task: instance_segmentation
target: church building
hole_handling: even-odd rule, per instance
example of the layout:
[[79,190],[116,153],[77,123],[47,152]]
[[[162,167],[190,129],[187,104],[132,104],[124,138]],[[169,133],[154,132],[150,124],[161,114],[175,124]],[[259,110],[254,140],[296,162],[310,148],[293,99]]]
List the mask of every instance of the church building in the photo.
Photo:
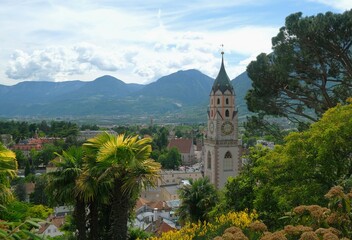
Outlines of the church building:
[[204,173],[217,188],[223,188],[227,181],[227,178],[231,176],[237,176],[241,167],[241,149],[238,137],[238,115],[236,110],[234,89],[225,70],[224,64],[223,51],[222,54],[222,61],[220,70],[215,80],[210,93],[210,103],[208,111],[207,133],[204,142]]

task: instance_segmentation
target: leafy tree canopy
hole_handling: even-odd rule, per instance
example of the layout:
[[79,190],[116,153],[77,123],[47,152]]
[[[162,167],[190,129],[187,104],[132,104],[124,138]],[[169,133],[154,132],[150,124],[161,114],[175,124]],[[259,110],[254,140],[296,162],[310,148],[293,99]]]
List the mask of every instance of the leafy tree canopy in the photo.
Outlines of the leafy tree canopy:
[[165,152],[159,156],[158,161],[162,166],[165,169],[172,169],[176,170],[180,166],[182,161],[181,159],[181,155],[176,147],[174,147],[169,150]]
[[338,104],[337,106],[326,111],[321,119],[302,132],[293,132],[286,137],[284,145],[278,145],[272,150],[259,147],[252,148],[247,158],[248,162],[241,174],[226,185],[226,202],[229,207],[238,210],[246,208],[258,210],[262,219],[271,227],[278,223],[277,218],[290,209],[299,205],[319,204],[328,202],[323,196],[331,187],[340,184],[348,185],[352,172],[352,160],[351,156],[352,150],[352,104],[344,105]]
[[296,122],[307,121],[316,121],[328,109],[346,101],[347,97],[352,95],[352,36],[350,32],[352,28],[352,10],[339,14],[329,12],[308,17],[303,17],[301,13],[292,14],[286,18],[285,26],[281,28],[277,36],[272,38],[272,54],[261,53],[256,60],[250,63],[247,68],[248,75],[253,81],[252,85],[253,89],[249,90],[246,97],[248,107],[250,111],[271,115],[287,117]]

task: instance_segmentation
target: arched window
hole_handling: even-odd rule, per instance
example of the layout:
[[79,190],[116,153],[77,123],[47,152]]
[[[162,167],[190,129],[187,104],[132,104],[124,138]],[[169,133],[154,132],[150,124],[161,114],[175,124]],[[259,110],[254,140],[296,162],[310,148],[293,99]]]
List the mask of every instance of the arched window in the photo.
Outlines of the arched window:
[[211,155],[210,151],[208,151],[207,162],[207,168],[210,169],[211,169]]
[[217,99],[217,103],[219,106],[220,102],[220,98]]
[[211,98],[211,105],[213,105],[213,98]]
[[211,117],[213,117],[213,110],[211,110]]
[[224,171],[232,171],[233,169],[233,161],[231,152],[227,151],[225,154],[224,158],[223,167]]
[[228,117],[229,117],[229,110],[226,110],[225,112],[225,116]]
[[226,98],[226,104],[229,104],[229,100],[230,99]]

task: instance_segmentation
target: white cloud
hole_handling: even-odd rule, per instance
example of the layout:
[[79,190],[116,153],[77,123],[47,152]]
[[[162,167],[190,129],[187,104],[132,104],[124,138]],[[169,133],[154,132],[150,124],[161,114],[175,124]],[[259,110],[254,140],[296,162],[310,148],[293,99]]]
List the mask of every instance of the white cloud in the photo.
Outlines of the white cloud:
[[197,69],[210,76],[216,77],[220,64],[220,44],[225,44],[225,60],[228,64],[227,70],[231,79],[246,70],[245,62],[235,62],[239,55],[252,61],[259,52],[270,52],[271,45],[270,38],[277,32],[277,28],[259,27],[236,28],[225,31],[220,31],[216,34],[209,32],[194,32],[190,31],[184,32],[170,31],[162,24],[157,27],[147,31],[140,45],[126,44],[119,46],[119,44],[98,47],[94,44],[85,42],[73,46],[63,47],[51,47],[35,50],[31,52],[18,50],[12,55],[7,68],[6,73],[9,78],[20,80],[40,80],[57,81],[68,80],[78,76],[100,73],[114,75],[126,82],[149,82],[167,74],[180,70]]
[[343,11],[348,10],[352,8],[352,1],[350,0],[310,0],[308,1],[320,3],[334,8],[338,10],[339,10]]
[[[272,11],[279,1],[265,0],[231,0],[215,1],[211,0],[175,1],[152,0],[148,1],[95,1],[91,0],[61,1],[29,0],[24,2],[20,1],[3,0],[0,10],[0,24],[2,28],[0,35],[2,43],[0,47],[0,69],[6,69],[6,73],[0,71],[0,81],[8,81],[10,85],[19,80],[45,80],[56,81],[77,79],[91,80],[104,74],[111,74],[126,82],[134,82],[145,83],[155,80],[159,77],[183,69],[197,69],[212,77],[216,77],[220,64],[220,45],[224,43],[226,69],[231,79],[243,72],[247,64],[262,52],[270,53],[271,49],[271,38],[276,35],[284,20],[283,16],[275,27],[274,20],[266,23],[281,14]],[[319,2],[340,9],[351,7],[351,1],[307,0],[302,3],[309,7],[314,5],[311,1]],[[283,12],[292,11],[293,4],[289,1],[286,8]],[[321,10],[322,4],[315,4]]]
[[68,77],[72,75],[82,74],[93,70],[110,71],[115,71],[121,69],[124,65],[124,61],[115,53],[109,52],[91,44],[84,43],[70,48],[64,47],[50,47],[39,50],[35,50],[32,52],[25,52],[21,50],[16,50],[12,55],[7,68],[6,73],[9,78],[24,80],[41,80],[52,81],[67,80]]

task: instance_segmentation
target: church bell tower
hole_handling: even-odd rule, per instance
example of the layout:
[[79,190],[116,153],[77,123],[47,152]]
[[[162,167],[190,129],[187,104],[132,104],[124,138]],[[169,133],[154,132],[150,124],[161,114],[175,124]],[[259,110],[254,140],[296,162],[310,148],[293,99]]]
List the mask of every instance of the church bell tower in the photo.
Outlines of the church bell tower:
[[205,157],[204,162],[204,175],[208,177],[213,184],[218,188],[224,187],[228,177],[238,175],[241,165],[241,155],[238,137],[238,116],[235,105],[235,94],[234,89],[225,70],[224,63],[224,52],[222,52],[222,58],[221,67],[212,87],[210,94],[210,100],[208,112],[207,131],[206,137],[204,140]]

